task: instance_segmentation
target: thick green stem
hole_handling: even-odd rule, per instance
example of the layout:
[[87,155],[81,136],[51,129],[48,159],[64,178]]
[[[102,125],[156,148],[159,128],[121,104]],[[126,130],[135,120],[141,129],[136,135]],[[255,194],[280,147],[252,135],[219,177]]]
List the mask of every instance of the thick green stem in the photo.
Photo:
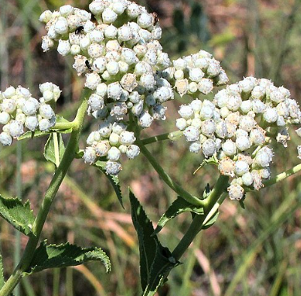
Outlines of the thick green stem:
[[209,221],[211,217],[215,214],[218,209],[220,205],[225,199],[225,195],[224,194],[228,184],[229,177],[221,175],[216,183],[214,188],[211,193],[205,201],[204,210],[204,215],[196,215],[194,219],[189,228],[179,243],[172,253],[173,257],[177,260],[182,256],[196,236],[201,230],[204,224]]
[[20,262],[13,273],[0,291],[1,296],[8,296],[21,279],[24,271],[26,271],[29,267],[32,259],[40,237],[41,232],[52,203],[61,184],[75,156],[78,146],[79,139],[83,124],[84,117],[88,106],[87,97],[89,92],[85,91],[83,94],[84,98],[78,110],[76,117],[73,122],[73,129],[65,152],[61,162],[55,173],[45,194],[44,199],[38,213],[33,225],[32,234],[29,239]]
[[139,138],[136,142],[142,152],[148,160],[164,182],[180,196],[186,200],[188,202],[194,205],[202,207],[205,204],[203,200],[198,199],[197,197],[193,196],[182,188],[182,187],[173,181],[156,160],[153,156],[146,148],[142,142]]
[[74,122],[63,121],[65,122],[57,122],[53,128],[51,129],[55,130],[59,130],[57,131],[62,130],[73,129],[76,125],[77,124],[73,121]]

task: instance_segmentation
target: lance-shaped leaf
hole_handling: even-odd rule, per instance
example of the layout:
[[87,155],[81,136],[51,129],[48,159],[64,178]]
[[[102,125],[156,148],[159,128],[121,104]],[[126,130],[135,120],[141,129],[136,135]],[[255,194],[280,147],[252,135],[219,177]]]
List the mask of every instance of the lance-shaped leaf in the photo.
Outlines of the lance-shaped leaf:
[[207,229],[213,225],[216,221],[219,215],[219,211],[216,211],[213,215],[202,227],[202,229]]
[[46,160],[50,161],[56,165],[58,165],[60,162],[62,158],[65,151],[65,146],[62,137],[62,135],[57,133],[53,133],[52,135],[51,133],[45,145],[44,150],[44,156]]
[[93,165],[95,166],[102,172],[103,172],[108,179],[111,184],[112,185],[118,199],[122,207],[124,208],[123,201],[123,199],[120,186],[120,182],[118,176],[114,176],[107,174],[105,169],[106,163],[107,162],[102,161],[98,161]]
[[197,207],[187,202],[187,201],[180,197],[178,197],[171,205],[167,210],[162,216],[159,221],[155,231],[155,234],[159,233],[166,223],[177,216],[178,215],[185,212],[190,212],[194,213],[198,215],[202,215],[205,213],[204,212],[203,208]]
[[157,287],[165,281],[170,270],[179,264],[172,256],[169,250],[161,245],[156,235],[153,235],[154,231],[151,221],[148,218],[139,202],[130,190],[130,199],[132,211],[132,220],[138,236],[140,257],[140,263],[141,285],[145,295],[153,295],[152,292],[155,293]]
[[0,290],[4,285],[5,283],[3,271],[3,264],[2,257],[0,254]]
[[144,291],[143,295],[145,295],[149,296],[154,295],[157,291],[158,287],[165,283],[167,281],[167,277],[170,271],[174,268],[180,264],[180,262],[176,260],[168,249],[163,247],[159,244],[157,244],[156,250],[156,254],[153,262],[151,266],[151,268],[148,280],[148,284]]
[[5,198],[0,195],[0,215],[15,228],[26,235],[30,235],[32,231],[32,226],[35,218],[31,209],[30,208],[30,204],[28,200],[24,205],[21,200],[17,198]]
[[103,250],[99,248],[84,248],[74,245],[68,243],[57,245],[53,244],[47,245],[47,241],[43,241],[40,245],[36,250],[32,261],[26,273],[29,274],[51,268],[59,268],[71,266],[76,266],[88,261],[101,261],[104,265],[108,273],[111,269],[111,264],[109,258]]

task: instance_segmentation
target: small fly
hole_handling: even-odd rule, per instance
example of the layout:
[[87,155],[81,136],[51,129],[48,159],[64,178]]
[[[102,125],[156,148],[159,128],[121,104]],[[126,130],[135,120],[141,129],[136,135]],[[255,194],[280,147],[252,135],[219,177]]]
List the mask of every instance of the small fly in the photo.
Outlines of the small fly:
[[84,27],[82,26],[80,26],[76,28],[75,33],[77,35],[81,33],[84,29]]
[[90,70],[92,70],[91,66],[88,60],[86,60],[85,63],[86,67]]

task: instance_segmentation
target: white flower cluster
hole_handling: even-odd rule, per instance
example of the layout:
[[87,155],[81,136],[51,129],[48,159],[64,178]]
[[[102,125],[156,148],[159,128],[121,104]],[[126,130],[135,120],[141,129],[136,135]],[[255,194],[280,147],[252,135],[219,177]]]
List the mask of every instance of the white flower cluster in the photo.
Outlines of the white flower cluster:
[[7,88],[4,92],[0,92],[0,124],[3,125],[2,131],[0,135],[0,143],[5,146],[12,144],[13,138],[18,138],[25,132],[25,128],[31,131],[41,130],[42,131],[47,131],[55,125],[56,117],[54,112],[48,102],[57,100],[61,92],[58,86],[48,82],[40,85],[40,90],[43,96],[38,100],[33,97],[29,90],[21,86],[15,88],[11,86]]
[[[140,126],[145,129],[150,126],[154,120],[164,120],[166,109],[162,104],[174,98],[173,89],[168,80],[162,77],[162,72],[172,65],[167,54],[162,52],[162,48],[158,40],[161,38],[161,31],[156,14],[148,13],[145,8],[127,0],[95,0],[89,4],[90,13],[67,5],[62,6],[59,11],[46,11],[41,15],[40,20],[46,23],[47,35],[43,37],[42,47],[45,51],[56,45],[59,53],[63,55],[73,54],[75,62],[73,66],[79,75],[86,74],[85,87],[94,91],[89,99],[89,114],[103,121],[112,123],[122,121],[127,121],[130,113]],[[91,21],[91,12],[96,20]]]
[[119,161],[122,153],[126,155],[129,159],[135,158],[141,152],[138,146],[133,144],[136,139],[133,132],[126,131],[127,126],[121,122],[109,122],[108,120],[101,123],[98,131],[93,131],[89,136],[87,140],[87,144],[89,145],[85,150],[83,158],[85,162],[92,164],[96,161],[97,157],[106,157],[108,160],[106,164],[106,170],[107,174],[115,175],[119,173],[122,169],[121,165]]
[[203,94],[207,95],[212,91],[214,86],[218,86],[227,84],[229,80],[225,72],[220,65],[220,62],[213,58],[211,54],[201,49],[198,53],[183,57],[173,61],[173,66],[163,71],[163,74],[168,80],[173,82],[178,93],[182,96],[188,93],[189,94],[198,97],[199,94]]
[[274,152],[268,145],[273,139],[281,143],[286,147],[289,136],[287,125],[292,124],[300,124],[301,116],[301,111],[296,101],[290,98],[290,92],[284,87],[275,87],[272,82],[266,79],[256,79],[252,77],[248,77],[238,83],[230,85],[216,94],[212,102],[205,100],[203,102],[197,99],[193,101],[188,105],[181,105],[179,112],[181,118],[177,119],[176,125],[183,133],[190,145],[190,151],[195,153],[202,152],[206,158],[215,156],[218,161],[218,168],[221,174],[229,176],[233,178],[228,190],[230,199],[241,200],[247,187],[258,190],[263,186],[262,180],[270,178],[270,166]]

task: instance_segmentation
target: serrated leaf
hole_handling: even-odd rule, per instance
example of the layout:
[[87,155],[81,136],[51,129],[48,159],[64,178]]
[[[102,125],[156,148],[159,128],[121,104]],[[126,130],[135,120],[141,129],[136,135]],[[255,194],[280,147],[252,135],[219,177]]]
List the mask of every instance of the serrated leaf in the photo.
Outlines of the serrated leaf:
[[180,214],[186,212],[190,212],[194,213],[198,215],[202,215],[204,214],[204,210],[189,203],[179,196],[171,205],[168,209],[162,216],[159,221],[155,231],[155,234],[159,233],[166,224],[166,223]]
[[213,225],[216,221],[219,215],[219,211],[216,211],[214,215],[209,219],[209,221],[202,226],[202,229],[207,229]]
[[50,135],[45,145],[44,150],[44,155],[45,159],[57,165],[61,160],[65,151],[65,146],[62,137],[62,135],[60,134],[55,133]]
[[154,230],[151,222],[148,218],[139,202],[131,191],[129,193],[132,212],[132,220],[138,236],[140,259],[140,264],[141,284],[143,291],[149,293],[154,290],[154,294],[157,288],[166,278],[170,270],[174,267],[178,265],[178,263],[172,256],[169,250],[161,245],[156,235],[153,235]]
[[2,257],[0,254],[0,290],[4,285],[5,283],[3,271],[3,264]]
[[31,263],[29,269],[24,273],[29,274],[51,268],[59,268],[72,266],[76,266],[84,263],[88,261],[101,261],[104,265],[108,273],[111,269],[111,264],[109,258],[103,250],[99,248],[82,248],[78,246],[67,243],[58,245],[53,244],[47,245],[47,241],[43,241],[40,245],[35,251],[34,256]]
[[107,174],[105,169],[106,163],[107,162],[102,161],[98,161],[93,165],[95,166],[102,172],[103,172],[108,179],[111,184],[112,185],[118,199],[122,207],[124,208],[123,202],[122,191],[121,193],[120,182],[118,176],[114,176]]
[[35,218],[31,209],[30,208],[30,204],[28,200],[24,205],[21,200],[17,198],[5,198],[0,195],[0,215],[15,228],[26,235],[30,235],[32,232],[32,226]]
[[147,295],[149,296],[154,295],[157,291],[158,287],[165,283],[166,282],[168,274],[169,274],[171,270],[180,264],[180,262],[175,260],[171,253],[168,249],[163,247],[159,244],[156,249],[156,254],[153,263],[152,263],[150,275],[148,280],[148,284],[145,290],[144,291],[143,295]]

